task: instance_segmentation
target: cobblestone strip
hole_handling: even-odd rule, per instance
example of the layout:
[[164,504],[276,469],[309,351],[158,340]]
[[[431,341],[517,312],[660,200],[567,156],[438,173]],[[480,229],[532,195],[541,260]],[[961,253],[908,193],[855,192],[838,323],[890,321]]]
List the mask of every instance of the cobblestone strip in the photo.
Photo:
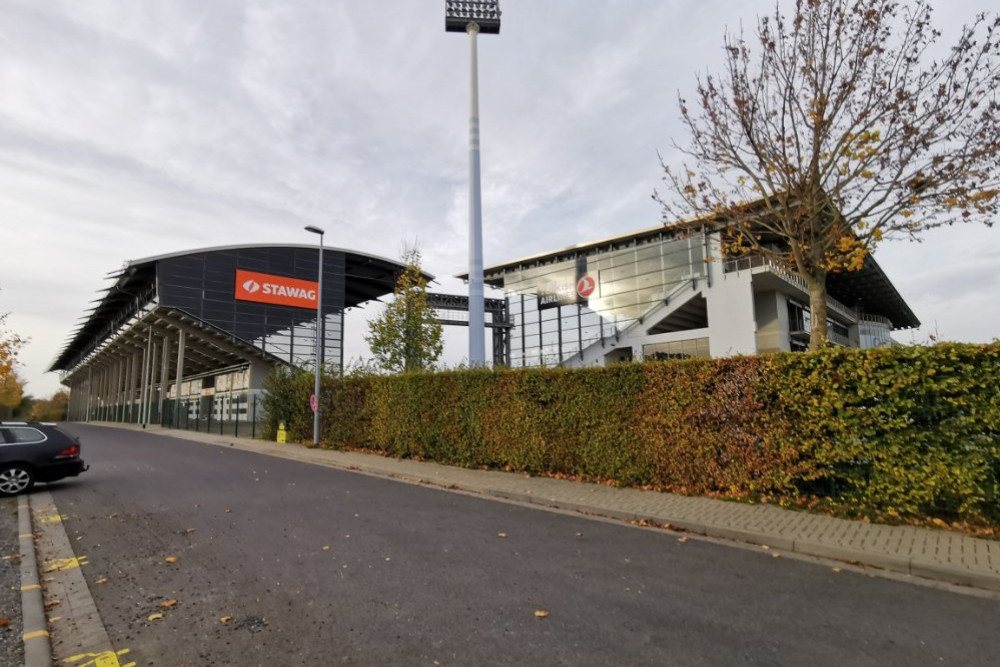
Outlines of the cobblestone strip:
[[[81,655],[110,655],[111,643],[81,568],[87,565],[86,555],[74,553],[63,522],[71,519],[60,514],[49,492],[40,492],[32,496],[31,507],[37,530],[38,552],[44,578],[42,582],[45,598],[58,620],[50,623],[52,635],[52,651],[54,659],[63,660]],[[107,662],[116,666],[118,662]]]
[[47,621],[44,608],[41,584],[34,545],[29,497],[23,494],[18,500],[19,543],[21,558],[21,589],[25,667],[51,667],[51,651]]

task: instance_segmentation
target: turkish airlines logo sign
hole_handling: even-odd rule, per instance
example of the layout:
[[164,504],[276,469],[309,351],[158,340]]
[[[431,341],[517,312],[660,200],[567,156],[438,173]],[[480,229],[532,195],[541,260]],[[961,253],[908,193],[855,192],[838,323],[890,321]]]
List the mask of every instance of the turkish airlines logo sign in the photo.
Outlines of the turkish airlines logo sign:
[[289,306],[315,310],[317,306],[318,283],[294,278],[254,272],[237,269],[235,281],[235,299],[268,304]]

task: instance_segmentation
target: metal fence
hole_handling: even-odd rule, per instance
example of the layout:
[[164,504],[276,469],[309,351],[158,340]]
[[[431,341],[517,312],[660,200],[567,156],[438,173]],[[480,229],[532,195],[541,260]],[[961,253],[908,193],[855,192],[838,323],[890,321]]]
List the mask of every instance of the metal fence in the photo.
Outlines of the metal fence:
[[[255,438],[261,435],[263,416],[261,394],[257,392],[227,394],[164,400],[161,413],[159,402],[148,403],[148,416],[145,423],[171,428],[239,437]],[[93,407],[90,416],[90,420],[130,423],[142,423],[142,405],[137,402],[132,404],[105,405]]]

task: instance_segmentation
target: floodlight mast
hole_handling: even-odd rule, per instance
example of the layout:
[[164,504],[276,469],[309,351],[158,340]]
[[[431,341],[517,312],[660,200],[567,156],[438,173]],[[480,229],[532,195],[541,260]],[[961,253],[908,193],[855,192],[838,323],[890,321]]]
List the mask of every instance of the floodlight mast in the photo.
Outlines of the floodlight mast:
[[500,29],[500,12],[497,0],[446,0],[446,32],[466,32],[470,37],[470,151],[469,174],[470,178],[469,207],[469,365],[474,366],[485,366],[485,330],[483,270],[481,180],[480,157],[480,136],[478,102],[478,72],[477,37],[479,33],[498,34]]

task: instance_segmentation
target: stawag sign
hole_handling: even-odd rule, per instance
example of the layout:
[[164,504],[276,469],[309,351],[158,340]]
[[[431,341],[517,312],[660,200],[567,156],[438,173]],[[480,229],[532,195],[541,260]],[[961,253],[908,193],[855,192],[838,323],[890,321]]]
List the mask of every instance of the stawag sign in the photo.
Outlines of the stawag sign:
[[235,299],[244,301],[296,307],[315,310],[317,306],[318,283],[304,280],[237,269],[235,280]]

